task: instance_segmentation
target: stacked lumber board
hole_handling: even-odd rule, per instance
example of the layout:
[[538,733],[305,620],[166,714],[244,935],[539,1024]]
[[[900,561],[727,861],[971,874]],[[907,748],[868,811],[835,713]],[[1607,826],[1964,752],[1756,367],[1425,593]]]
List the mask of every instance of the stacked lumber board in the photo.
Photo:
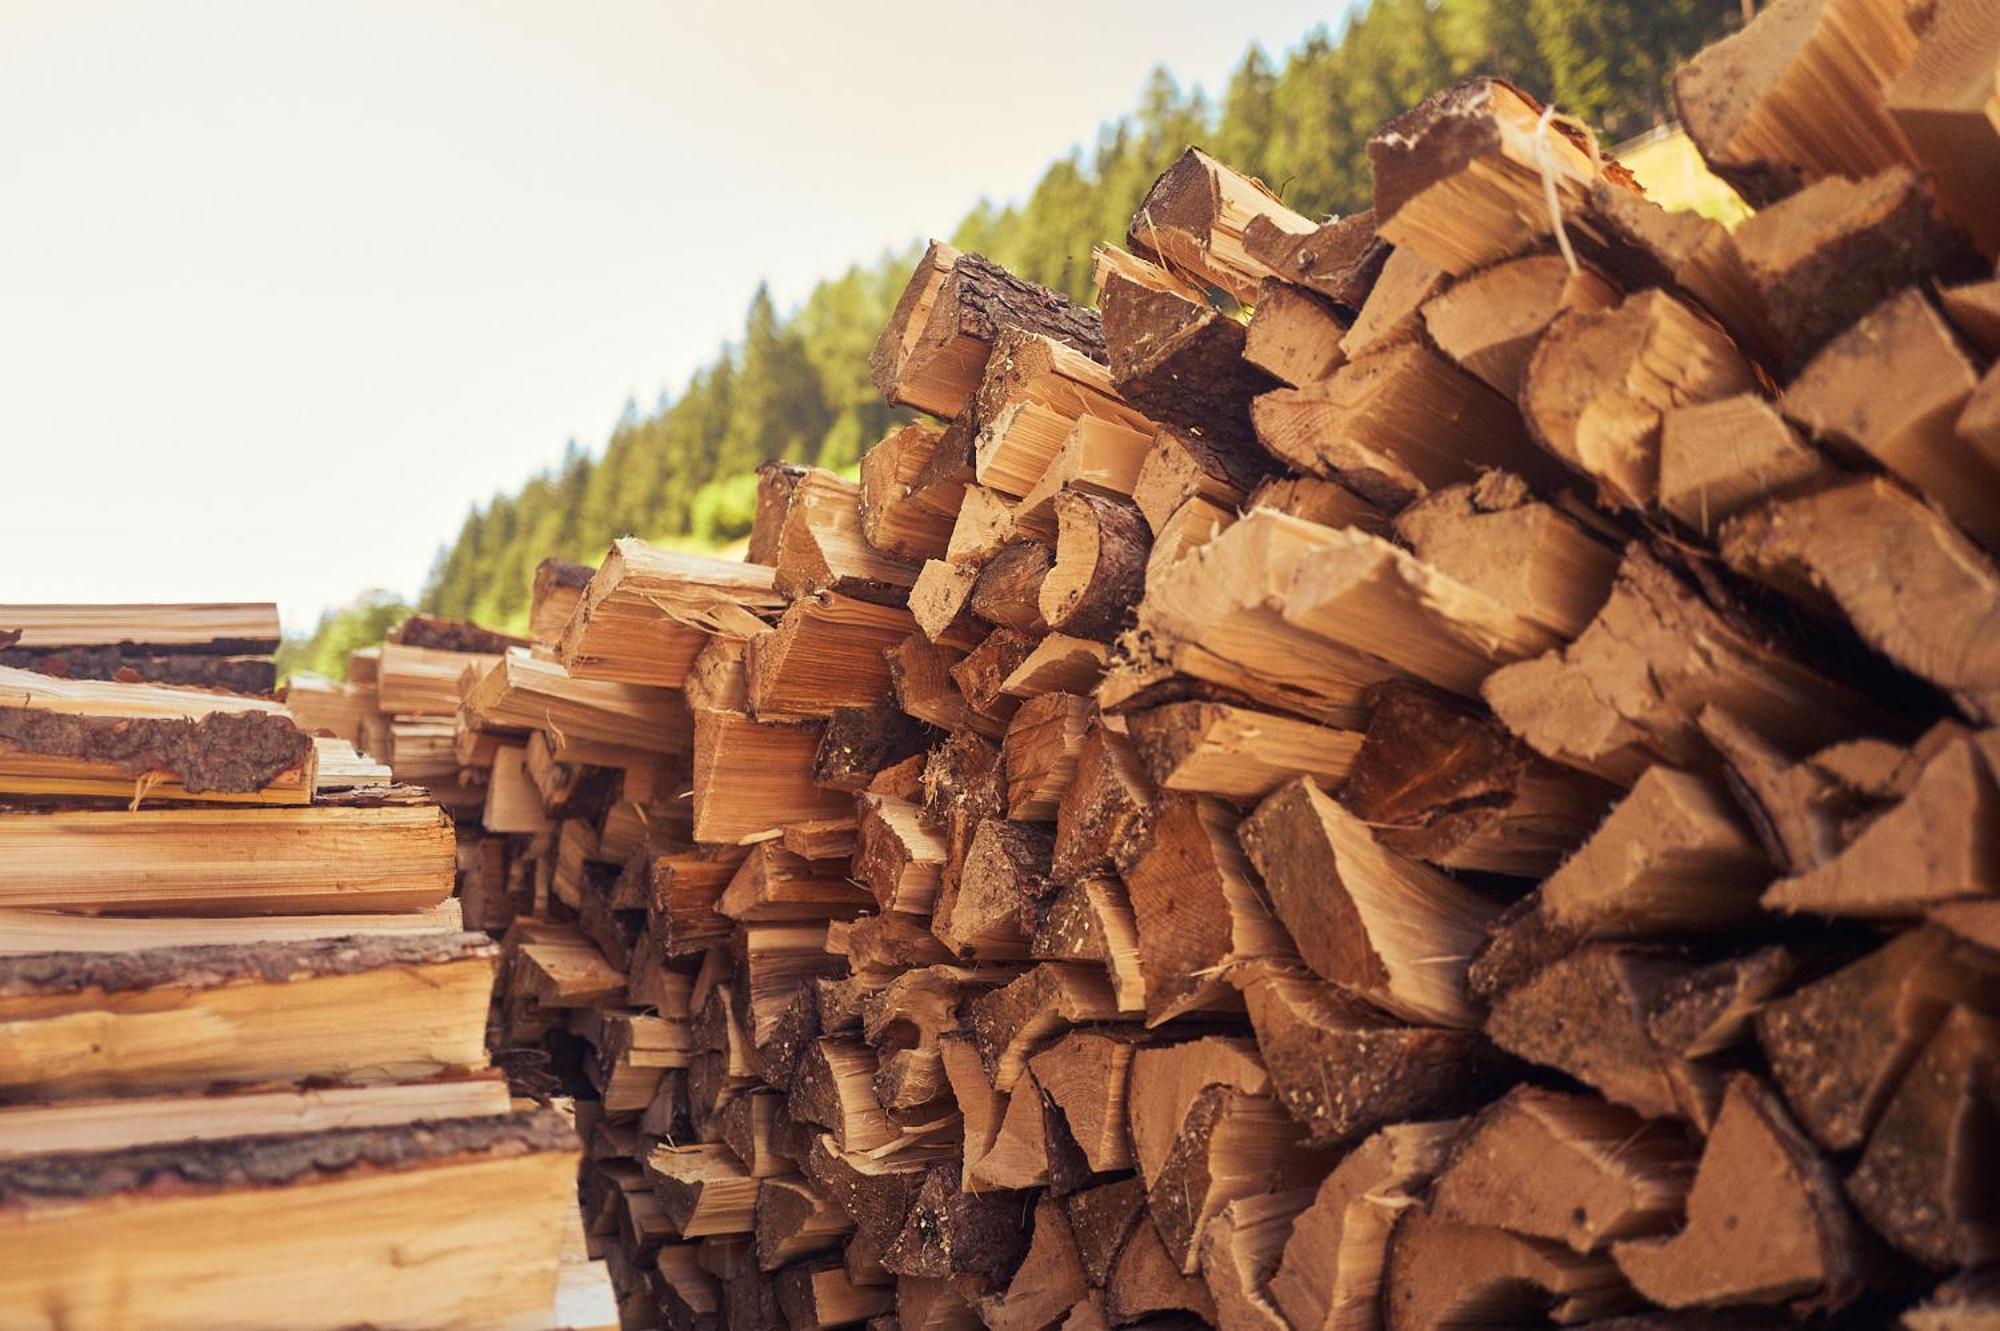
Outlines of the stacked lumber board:
[[[396,785],[343,741],[307,733],[272,699],[187,686],[93,679],[0,666],[0,1229],[0,1322],[12,1328],[543,1327],[616,1325],[606,1272],[584,1254],[575,1203],[576,1129],[565,1114],[517,1102],[485,1050],[498,949],[490,938],[461,930],[451,821],[420,789]],[[126,641],[176,643],[177,615],[82,607],[49,623],[115,622]]]
[[139,605],[0,605],[0,665],[73,679],[141,681],[256,694],[270,694],[276,681],[272,657],[282,637],[277,607],[271,603],[195,603]]
[[[566,810],[549,782],[507,939],[499,1022],[510,1061],[596,1101],[580,1195],[630,1326],[1023,1331],[1207,1323],[1238,1331],[1599,1324],[1602,1328],[1994,1325],[2000,1253],[2000,591],[1991,216],[1974,205],[1996,146],[1992,6],[1786,0],[1680,72],[1675,89],[1697,144],[1764,207],[1737,231],[1659,208],[1581,132],[1501,80],[1462,83],[1391,122],[1373,142],[1374,210],[1319,223],[1197,150],[1155,184],[1084,308],[941,243],[924,254],[874,354],[877,385],[916,418],[867,454],[859,482],[781,463],[763,470],[748,562],[728,564],[619,541],[579,594],[555,652],[570,679],[662,691],[689,713],[685,815],[621,843],[601,809]],[[493,708],[490,723],[550,745],[578,739],[520,709]],[[576,747],[579,786],[631,771]]]

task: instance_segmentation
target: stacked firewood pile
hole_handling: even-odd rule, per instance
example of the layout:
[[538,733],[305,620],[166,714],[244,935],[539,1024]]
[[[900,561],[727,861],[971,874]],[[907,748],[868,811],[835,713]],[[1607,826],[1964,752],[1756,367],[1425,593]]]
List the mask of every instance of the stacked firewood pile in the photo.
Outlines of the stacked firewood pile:
[[13,666],[0,666],[0,1229],[0,1325],[11,1327],[545,1327],[605,1325],[607,1274],[585,1258],[573,1193],[577,1136],[563,1115],[517,1103],[486,1055],[486,1022],[499,953],[491,938],[460,930],[451,823],[437,806],[334,735],[314,736],[268,696],[278,616],[269,606],[0,606]]
[[[1034,1331],[1207,1322],[1235,1331],[1516,1326],[1992,1325],[2000,1244],[2000,737],[2000,398],[1992,14],[1949,0],[1916,19],[1869,0],[1787,0],[1679,74],[1682,113],[1707,158],[1763,207],[1736,231],[1657,207],[1588,138],[1503,81],[1472,80],[1399,117],[1374,140],[1375,210],[1319,225],[1195,150],[1155,185],[1085,309],[942,244],[924,256],[874,357],[884,395],[924,415],[870,452],[858,482],[777,463],[765,468],[748,563],[717,562],[619,541],[563,619],[578,573],[537,580],[540,648],[509,652],[461,690],[458,751],[495,744],[485,808],[497,845],[467,885],[514,912],[495,1030],[511,1065],[594,1096],[582,1198],[630,1326]],[[516,767],[535,797],[502,798]]]

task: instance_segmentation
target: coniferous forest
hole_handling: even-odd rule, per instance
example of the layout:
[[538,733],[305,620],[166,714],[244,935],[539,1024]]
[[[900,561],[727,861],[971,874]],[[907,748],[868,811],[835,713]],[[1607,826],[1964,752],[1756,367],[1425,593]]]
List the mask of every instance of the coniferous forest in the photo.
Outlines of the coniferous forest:
[[[1386,120],[1468,72],[1498,72],[1599,128],[1609,143],[1640,133],[1669,116],[1666,79],[1677,62],[1742,19],[1738,0],[1372,0],[1342,27],[1317,29],[1279,58],[1250,49],[1217,100],[1180,87],[1165,69],[1152,74],[1136,109],[1048,168],[1027,199],[1006,206],[982,201],[949,239],[1045,284],[1087,300],[1092,245],[1117,241],[1145,190],[1185,146],[1199,143],[1236,168],[1256,174],[1302,214],[1321,216],[1353,210],[1370,195],[1365,142]],[[664,543],[724,543],[748,531],[754,504],[754,467],[772,457],[847,470],[901,415],[881,402],[868,375],[867,356],[918,253],[884,253],[818,285],[794,312],[781,311],[762,286],[751,298],[742,334],[649,411],[631,403],[599,454],[572,443],[559,462],[515,491],[475,506],[442,550],[418,601],[423,611],[514,628],[525,620],[534,565],[550,553],[592,563],[615,535],[632,534]],[[338,675],[350,647],[373,641],[407,608],[379,592],[324,617],[311,640],[287,646],[287,667]]]

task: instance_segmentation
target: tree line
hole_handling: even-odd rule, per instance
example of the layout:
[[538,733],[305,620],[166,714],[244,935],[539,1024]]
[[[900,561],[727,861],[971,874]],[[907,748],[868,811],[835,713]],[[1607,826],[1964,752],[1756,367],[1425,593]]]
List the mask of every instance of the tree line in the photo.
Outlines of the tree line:
[[[1667,78],[1675,64],[1740,20],[1739,0],[1370,0],[1338,31],[1321,26],[1276,61],[1258,46],[1248,50],[1217,101],[1181,87],[1164,68],[1153,71],[1134,110],[1049,167],[1027,198],[1013,205],[982,202],[958,225],[951,242],[1079,299],[1088,299],[1091,249],[1118,241],[1144,192],[1187,144],[1202,144],[1224,161],[1263,180],[1300,213],[1319,218],[1367,207],[1370,184],[1365,142],[1383,123],[1442,86],[1476,71],[1501,74],[1600,128],[1608,143],[1638,133],[1668,117]],[[631,534],[665,544],[716,545],[747,533],[754,507],[754,467],[778,457],[851,472],[863,451],[900,419],[871,386],[866,359],[919,252],[914,245],[820,283],[788,316],[761,285],[750,302],[742,334],[649,411],[630,402],[599,455],[571,443],[560,461],[515,491],[474,506],[433,567],[417,607],[515,630],[525,623],[533,568],[545,555],[595,563],[614,535]],[[284,664],[337,675],[356,634],[400,607],[378,592],[328,614],[311,640],[289,645]]]

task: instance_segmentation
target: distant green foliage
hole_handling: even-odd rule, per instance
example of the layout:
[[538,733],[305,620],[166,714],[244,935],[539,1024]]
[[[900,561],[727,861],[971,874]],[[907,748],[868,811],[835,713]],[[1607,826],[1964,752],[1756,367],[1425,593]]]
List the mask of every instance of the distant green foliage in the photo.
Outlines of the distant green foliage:
[[345,607],[324,611],[313,634],[304,638],[288,638],[282,643],[276,659],[281,679],[300,673],[313,673],[337,680],[345,679],[349,651],[381,643],[390,628],[411,612],[412,607],[390,593],[376,588],[361,594]]
[[[1736,0],[1372,0],[1337,32],[1321,26],[1278,60],[1252,48],[1214,104],[1156,70],[1133,113],[1101,130],[1094,145],[1054,162],[1025,200],[1005,206],[983,201],[958,226],[952,242],[1078,298],[1089,295],[1091,246],[1118,240],[1145,190],[1186,145],[1205,143],[1223,160],[1263,179],[1302,214],[1319,217],[1366,207],[1371,190],[1365,142],[1382,123],[1453,80],[1477,71],[1502,74],[1600,126],[1608,143],[1638,133],[1667,115],[1666,77],[1675,63],[1723,32],[1741,11]],[[867,372],[867,356],[917,255],[913,248],[822,282],[787,319],[761,286],[749,303],[743,335],[649,413],[630,403],[599,458],[571,445],[561,462],[517,491],[474,508],[436,562],[420,602],[427,611],[513,627],[525,622],[533,566],[548,554],[595,563],[612,538],[625,533],[661,541],[728,540],[746,532],[755,499],[749,470],[770,457],[845,468],[902,416],[879,401]]]

